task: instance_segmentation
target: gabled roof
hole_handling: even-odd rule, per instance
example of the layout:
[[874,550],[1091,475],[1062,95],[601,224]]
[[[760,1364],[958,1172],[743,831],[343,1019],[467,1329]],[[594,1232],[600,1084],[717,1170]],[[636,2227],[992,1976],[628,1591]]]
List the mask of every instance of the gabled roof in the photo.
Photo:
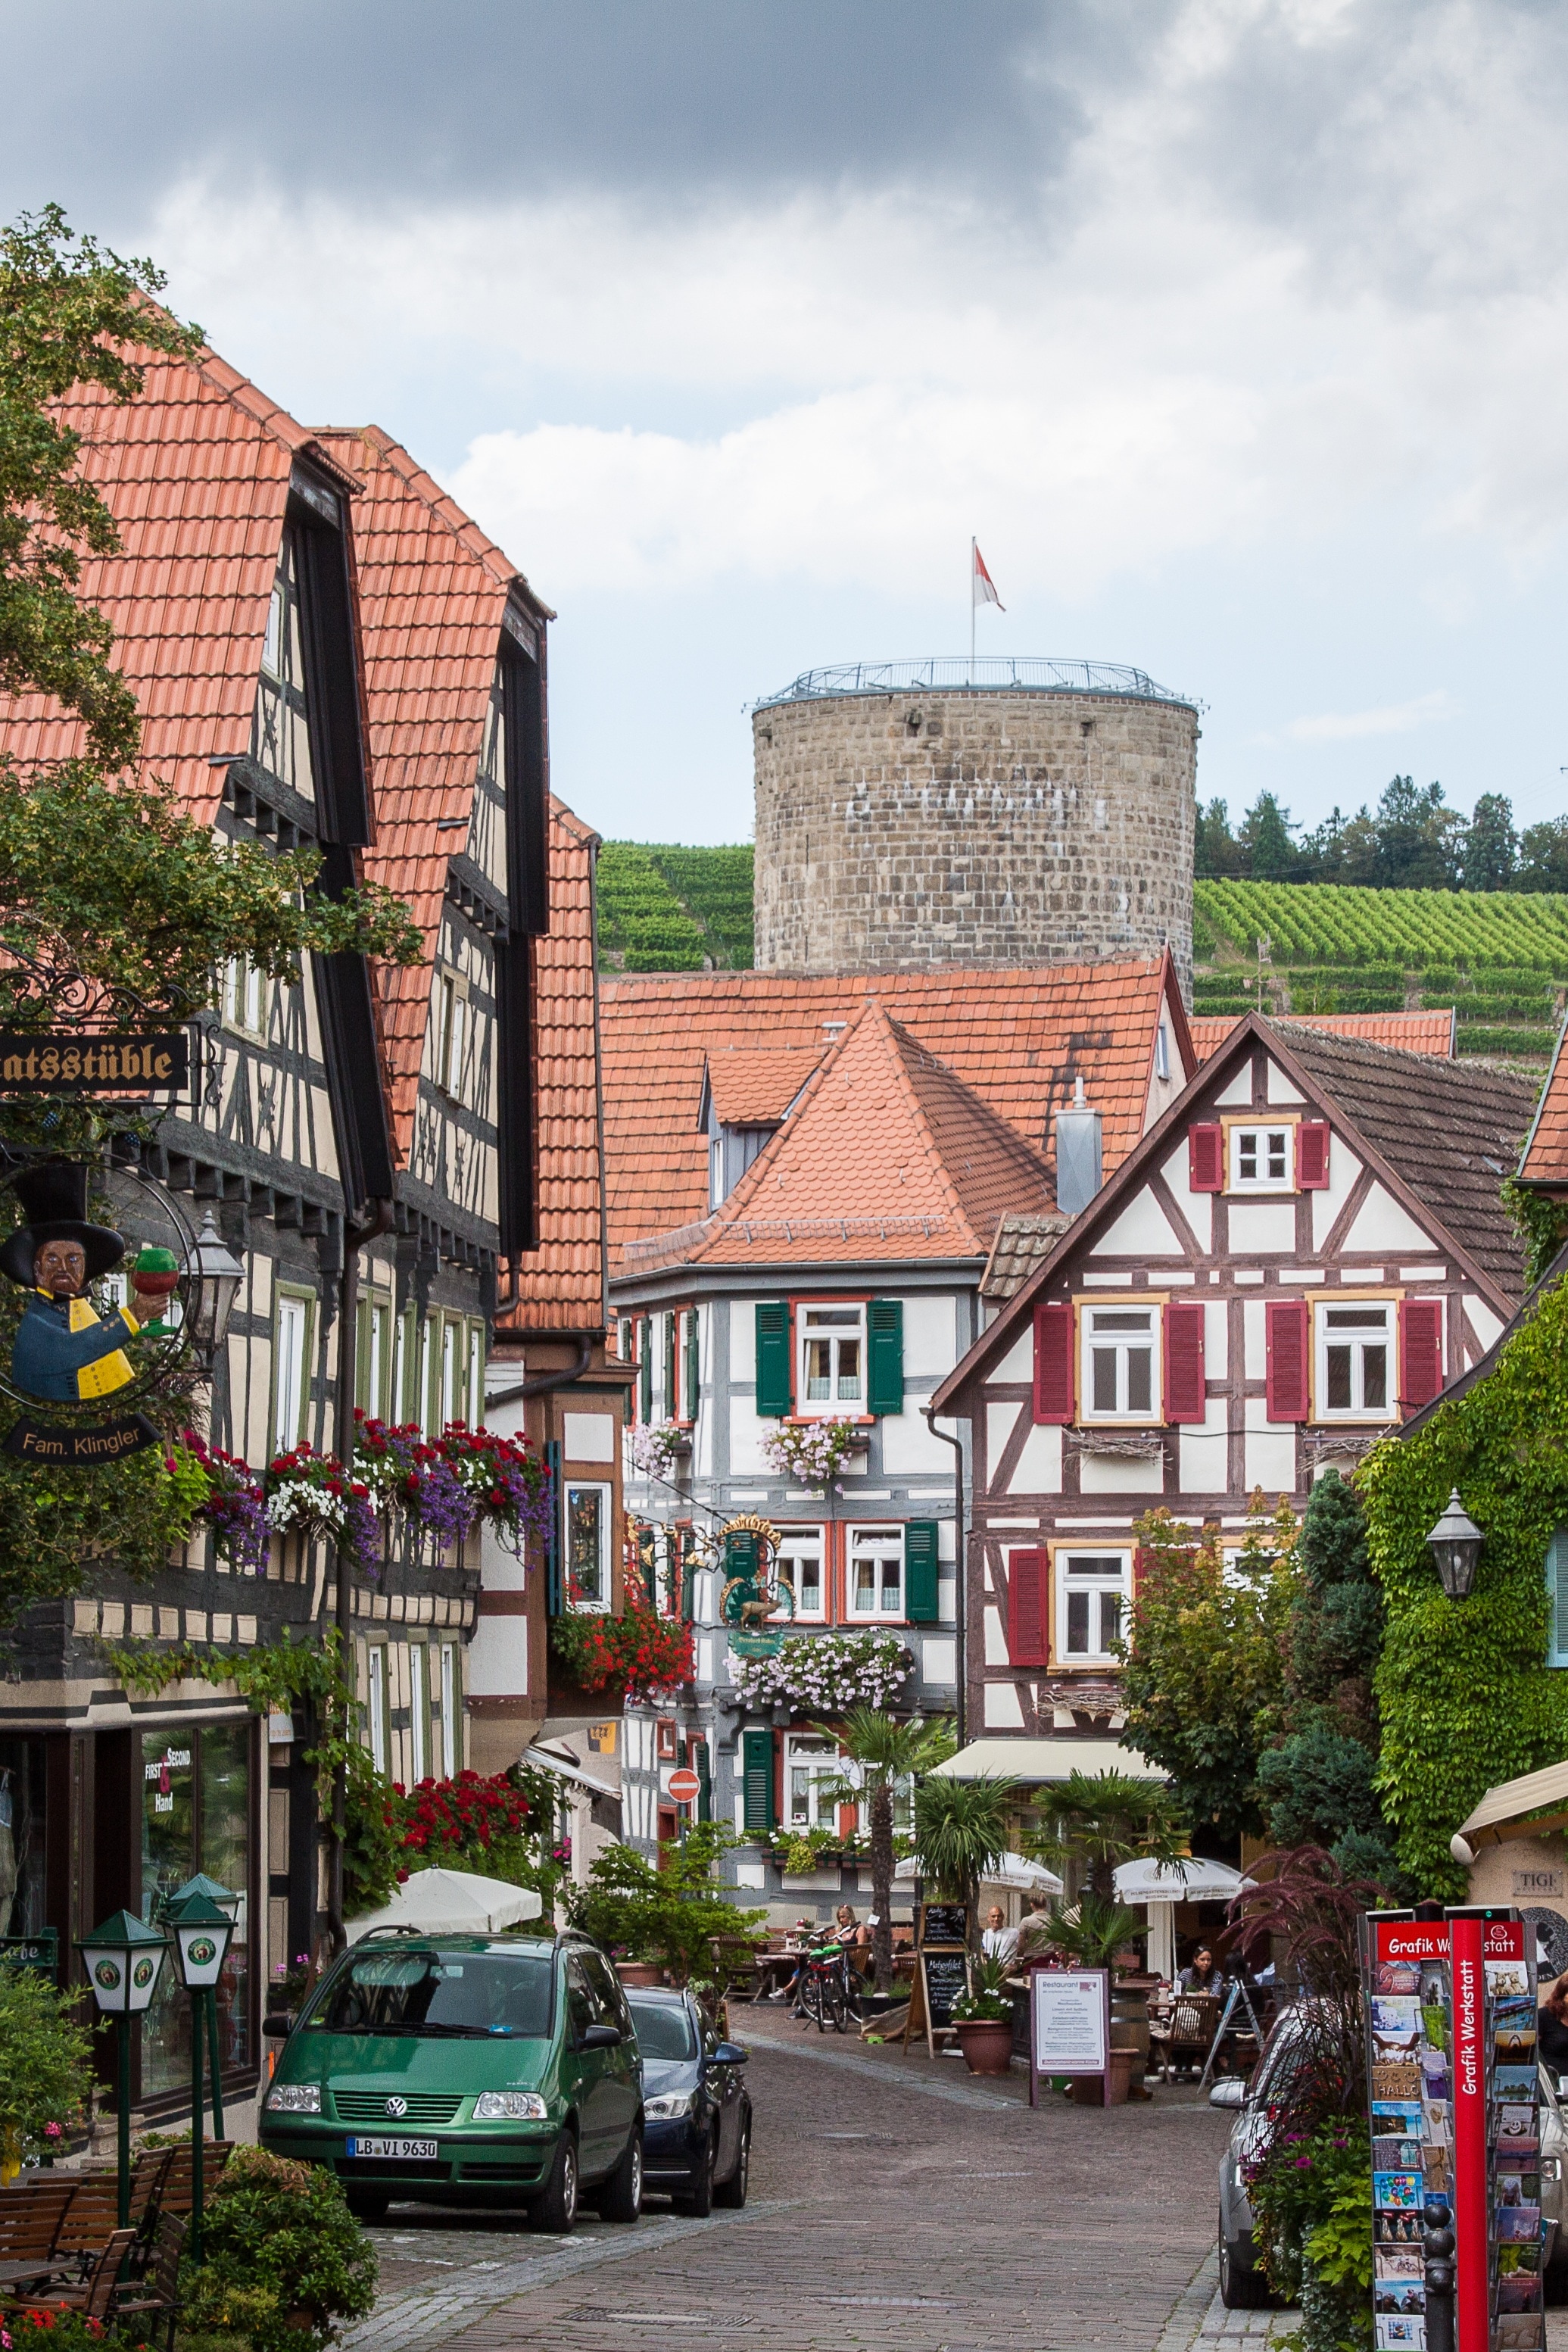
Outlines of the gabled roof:
[[1220,1091],[1260,1040],[1307,1099],[1352,1136],[1357,1152],[1413,1216],[1441,1228],[1446,1250],[1473,1276],[1504,1315],[1517,1303],[1523,1288],[1521,1251],[1497,1192],[1513,1160],[1508,1134],[1521,1135],[1529,1115],[1531,1084],[1493,1069],[1406,1054],[1357,1040],[1323,1036],[1301,1026],[1249,1015],[1134,1149],[1085,1211],[1067,1228],[936,1391],[933,1409],[948,1412],[957,1393],[1009,1346],[1067,1255],[1089,1244],[1170,1150],[1172,1142]]
[[1528,1135],[1519,1170],[1520,1181],[1551,1191],[1568,1190],[1568,1055],[1564,1049],[1568,1035],[1567,1021],[1559,1034],[1551,1069]]
[[821,1064],[788,1118],[716,1213],[680,1231],[632,1244],[628,1268],[643,1272],[653,1265],[969,1258],[983,1256],[1005,1208],[1043,1204],[1049,1178],[1042,1160],[875,1001],[868,1003]]
[[[143,719],[140,775],[171,788],[190,814],[210,822],[220,802],[225,760],[247,751],[265,634],[294,459],[306,457],[346,490],[356,485],[311,434],[210,350],[193,362],[150,356],[140,397],[120,404],[89,385],[58,404],[59,419],[84,436],[79,470],[105,499],[120,533],[121,552],[85,562],[78,593],[102,612],[115,631],[114,664],[136,695]],[[47,697],[0,698],[0,746],[23,767],[83,754],[85,728]]]
[[[1448,1008],[1379,1013],[1295,1013],[1286,1016],[1295,1024],[1333,1034],[1362,1038],[1410,1052],[1452,1058],[1455,1052],[1456,1010]],[[1194,1045],[1199,1062],[1206,1062],[1234,1030],[1242,1015],[1195,1016],[1191,1023]]]
[[712,1072],[728,1049],[799,1053],[806,1068],[821,1063],[843,1028],[874,1000],[1050,1168],[1052,1117],[1082,1074],[1089,1099],[1102,1113],[1103,1165],[1117,1167],[1142,1132],[1162,1006],[1168,1017],[1176,1050],[1172,1072],[1195,1068],[1186,1023],[1168,957],[1024,969],[960,968],[867,976],[812,976],[761,971],[606,978],[601,983],[608,1190],[612,1268],[621,1268],[626,1244],[703,1220],[708,1199],[707,1148],[697,1126],[705,1066]]
[[814,1047],[774,1049],[731,1046],[716,1053],[706,1066],[706,1100],[719,1124],[738,1127],[761,1127],[778,1124],[821,1060],[821,1051]]

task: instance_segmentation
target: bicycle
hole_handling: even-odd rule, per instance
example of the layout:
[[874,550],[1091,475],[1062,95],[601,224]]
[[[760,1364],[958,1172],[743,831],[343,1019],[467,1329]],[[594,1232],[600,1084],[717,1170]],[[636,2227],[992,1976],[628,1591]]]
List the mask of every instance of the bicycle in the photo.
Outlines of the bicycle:
[[853,2016],[858,2016],[858,2002],[852,1986],[849,1953],[837,1945],[813,1950],[806,1958],[800,1991],[800,2004],[809,2021],[815,2021],[822,2032],[831,2021],[836,2032],[845,2033]]

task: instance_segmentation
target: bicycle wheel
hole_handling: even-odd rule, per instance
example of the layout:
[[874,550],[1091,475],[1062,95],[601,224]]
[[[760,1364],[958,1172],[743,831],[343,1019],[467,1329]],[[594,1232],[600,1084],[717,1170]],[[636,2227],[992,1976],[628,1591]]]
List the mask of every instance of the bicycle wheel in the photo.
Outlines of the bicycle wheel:
[[826,2005],[835,2032],[841,2034],[847,2031],[851,2016],[849,1998],[841,1979],[835,1977],[828,1991]]
[[808,2022],[815,2021],[822,2031],[822,1987],[820,1972],[809,1969],[801,1988],[801,2006]]

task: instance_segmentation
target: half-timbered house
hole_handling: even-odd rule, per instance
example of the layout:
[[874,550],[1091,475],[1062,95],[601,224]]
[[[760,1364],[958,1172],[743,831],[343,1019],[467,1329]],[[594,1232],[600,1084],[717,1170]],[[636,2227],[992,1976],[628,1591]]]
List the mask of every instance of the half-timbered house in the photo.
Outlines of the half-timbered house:
[[995,1318],[936,1395],[934,1411],[968,1424],[975,1465],[967,1600],[969,1724],[977,1756],[1028,1777],[1033,1743],[1113,1731],[1122,1716],[1117,1652],[1137,1577],[1137,1521],[1160,1506],[1240,1547],[1255,1495],[1301,1504],[1325,1466],[1348,1470],[1369,1446],[1486,1351],[1517,1305],[1523,1283],[1521,1244],[1499,1196],[1530,1118],[1534,1087],[1519,1076],[1250,1015],[1238,1025],[1081,1215],[1056,1239],[1009,1240],[987,1274]]

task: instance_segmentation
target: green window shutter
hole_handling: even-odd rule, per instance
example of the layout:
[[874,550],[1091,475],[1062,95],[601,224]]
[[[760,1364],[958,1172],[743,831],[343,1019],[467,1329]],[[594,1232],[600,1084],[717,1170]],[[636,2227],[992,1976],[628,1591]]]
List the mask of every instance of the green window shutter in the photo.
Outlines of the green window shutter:
[[695,1746],[694,1756],[695,1767],[699,1778],[696,1816],[699,1822],[709,1822],[712,1819],[712,1790],[709,1750],[705,1739]]
[[696,1421],[700,1391],[699,1318],[695,1307],[687,1312],[685,1339],[684,1379],[684,1417],[690,1422]]
[[756,1307],[756,1410],[760,1416],[785,1417],[793,1410],[789,1306],[786,1301],[758,1302]]
[[918,1623],[938,1622],[938,1523],[915,1521],[905,1526],[904,1558],[904,1615],[908,1622]]
[[652,1423],[653,1401],[652,1324],[651,1318],[644,1317],[638,1319],[637,1328],[639,1336],[639,1421],[644,1427]]
[[1548,1548],[1546,1570],[1551,1614],[1549,1636],[1548,1664],[1553,1667],[1568,1667],[1568,1528],[1561,1528],[1554,1534]]
[[682,1619],[687,1622],[695,1622],[695,1581],[697,1570],[697,1556],[694,1538],[686,1532],[679,1531],[677,1537]]
[[737,1577],[748,1577],[756,1575],[758,1565],[758,1537],[754,1532],[739,1531],[727,1534],[725,1538],[726,1553],[725,1575],[727,1580]]
[[747,1728],[742,1734],[743,1822],[746,1829],[770,1831],[777,1825],[774,1781],[774,1736],[769,1728]]
[[900,1299],[871,1300],[868,1309],[868,1411],[873,1415],[900,1414],[904,1409],[903,1305]]
[[678,1400],[676,1391],[677,1360],[677,1315],[667,1311],[661,1318],[663,1326],[663,1385],[664,1418],[667,1420],[676,1417]]

